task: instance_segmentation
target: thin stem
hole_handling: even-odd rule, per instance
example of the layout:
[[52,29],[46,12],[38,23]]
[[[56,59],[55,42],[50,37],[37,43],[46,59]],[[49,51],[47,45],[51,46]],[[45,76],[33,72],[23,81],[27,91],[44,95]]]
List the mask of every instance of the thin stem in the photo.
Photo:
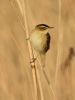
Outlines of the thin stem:
[[[22,14],[22,10],[23,10],[24,26],[26,32],[26,38],[29,38],[29,31],[28,32],[27,11],[26,11],[26,5],[25,5],[26,3],[24,2],[24,0],[23,0],[23,3],[22,3],[23,5],[21,6],[19,0],[17,0],[17,2],[21,11]],[[35,94],[35,100],[37,100],[37,79],[36,79],[36,68],[35,68],[35,64],[34,61],[31,63],[31,68],[32,68],[33,82],[34,82],[34,94]],[[30,55],[30,60],[32,60],[34,58],[34,55],[33,55],[33,50],[32,50],[31,44],[30,44],[30,41],[27,41],[28,44],[28,48],[29,48],[29,55]],[[23,6],[23,7],[22,6]],[[22,8],[21,7],[22,7]],[[23,9],[22,9],[23,8]]]
[[[33,78],[34,86],[34,90],[35,96],[35,100],[37,100],[37,86],[36,73],[35,63],[33,62],[31,63],[32,71]],[[23,5],[24,17],[24,22],[26,33],[26,38],[29,38],[28,25],[27,21],[27,17],[26,4],[25,6],[26,2],[24,2],[24,0],[23,1]],[[33,51],[31,46],[30,41],[27,41],[29,50],[30,60],[34,58]]]
[[58,23],[58,39],[57,52],[57,62],[56,66],[55,79],[55,86],[56,88],[58,74],[59,68],[61,63],[62,57],[63,43],[62,45],[63,41],[63,33],[62,24],[61,11],[61,0],[59,0],[59,10]]
[[23,15],[23,10],[21,2],[20,4],[21,1],[20,0],[16,0],[18,4],[18,6],[22,15]]
[[[47,74],[41,64],[38,58],[37,57],[37,61],[41,69],[46,80],[49,87],[52,92],[54,99],[55,100],[57,100],[57,98],[53,89],[53,88],[51,84],[51,82],[48,77]],[[40,89],[41,93],[43,99],[42,89],[41,90]],[[36,57],[36,52],[35,55]],[[39,75],[39,71],[38,74]],[[43,100],[42,98],[41,100]],[[40,77],[41,76],[39,76],[39,77]],[[39,80],[39,79],[38,78],[38,80]]]

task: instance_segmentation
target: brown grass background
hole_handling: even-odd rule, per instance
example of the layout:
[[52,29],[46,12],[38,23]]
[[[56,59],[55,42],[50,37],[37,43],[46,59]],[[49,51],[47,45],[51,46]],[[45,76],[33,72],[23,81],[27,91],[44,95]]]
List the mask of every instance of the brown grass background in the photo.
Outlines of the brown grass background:
[[[36,24],[43,23],[45,23],[51,26],[56,27],[50,32],[51,38],[51,47],[46,56],[46,64],[45,71],[50,81],[50,83],[56,96],[55,100],[75,100],[75,9],[75,2],[74,0],[25,0],[27,19],[28,24],[29,32],[34,28]],[[0,100],[34,100],[33,82],[32,73],[30,65],[28,48],[26,38],[24,27],[24,23],[22,13],[21,13],[17,4],[16,0],[0,0]],[[54,96],[44,76],[42,71],[39,66],[39,71],[40,79],[42,86],[44,98],[44,100],[54,100]],[[61,11],[61,17],[59,14],[59,8]],[[59,3],[61,1],[61,10],[59,4]],[[40,93],[38,93],[39,99],[40,100]],[[61,20],[59,23],[59,18],[61,18]],[[22,3],[22,0],[19,2]]]

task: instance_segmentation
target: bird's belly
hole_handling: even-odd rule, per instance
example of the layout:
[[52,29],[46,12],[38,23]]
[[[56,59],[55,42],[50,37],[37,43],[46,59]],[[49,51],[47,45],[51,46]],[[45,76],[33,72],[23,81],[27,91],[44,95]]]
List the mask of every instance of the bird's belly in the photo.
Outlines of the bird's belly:
[[44,47],[45,49],[47,38],[45,37],[47,36],[41,33],[36,34],[38,33],[33,33],[30,38],[32,44],[35,49],[39,52],[43,52]]

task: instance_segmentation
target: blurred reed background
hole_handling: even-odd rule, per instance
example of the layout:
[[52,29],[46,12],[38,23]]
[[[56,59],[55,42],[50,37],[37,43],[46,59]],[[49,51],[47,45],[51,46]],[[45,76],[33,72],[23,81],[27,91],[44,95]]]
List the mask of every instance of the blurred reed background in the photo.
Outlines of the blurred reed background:
[[[46,100],[75,100],[75,67],[74,69],[75,63],[75,33],[74,35],[75,29],[74,21],[75,13],[75,1],[73,0],[28,0],[24,0],[25,4],[23,4],[23,0],[0,0],[0,100],[34,100],[34,86],[33,81],[32,70],[30,66],[30,62],[28,48],[26,38],[26,30],[24,27],[24,17],[22,5],[25,5],[25,9],[27,18],[28,28],[29,34],[35,26],[36,25],[40,23],[44,23],[49,25],[55,27],[50,33],[51,37],[51,47],[46,56],[46,64],[45,71],[50,82],[50,84],[49,85],[40,67],[38,61],[37,64],[43,94],[43,99]],[[38,87],[38,100],[41,100],[39,85]]]

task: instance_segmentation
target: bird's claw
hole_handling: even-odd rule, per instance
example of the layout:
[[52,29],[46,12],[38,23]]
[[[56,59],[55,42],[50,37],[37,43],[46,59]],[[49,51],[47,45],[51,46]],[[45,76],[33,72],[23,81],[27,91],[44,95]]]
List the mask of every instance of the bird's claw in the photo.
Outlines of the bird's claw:
[[36,58],[32,58],[30,62],[31,63],[35,62]]

